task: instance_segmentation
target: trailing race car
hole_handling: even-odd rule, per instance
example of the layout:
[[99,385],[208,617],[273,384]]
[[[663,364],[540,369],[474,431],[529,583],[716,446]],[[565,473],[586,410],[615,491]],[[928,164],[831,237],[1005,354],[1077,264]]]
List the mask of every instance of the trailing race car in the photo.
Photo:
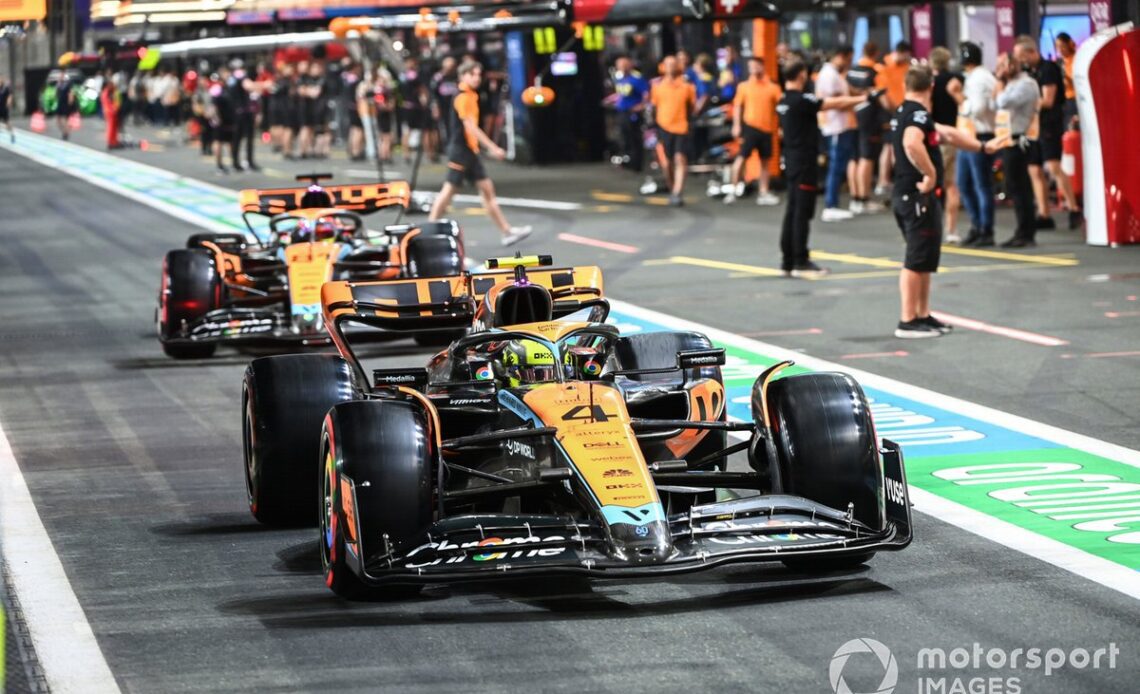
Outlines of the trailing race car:
[[[321,555],[328,586],[341,596],[356,597],[375,591],[403,592],[433,582],[564,573],[611,577],[658,576],[741,562],[780,561],[810,570],[862,564],[877,551],[904,549],[912,538],[902,455],[894,443],[878,444],[866,399],[859,385],[845,374],[818,373],[775,378],[788,362],[769,367],[754,383],[751,422],[727,422],[721,372],[725,354],[699,332],[623,334],[604,321],[609,310],[597,267],[548,268],[548,257],[488,260],[492,272],[433,279],[327,283],[321,291],[326,324],[341,355],[282,355],[256,359],[248,367],[243,386],[244,454],[250,511],[262,523],[319,523]],[[350,323],[397,330],[450,329],[473,322],[479,328],[431,358],[426,368],[377,369],[368,377],[343,328]],[[747,450],[749,471],[727,471],[727,456]],[[746,440],[726,446],[726,432],[740,432]]]
[[[158,336],[166,354],[176,358],[210,357],[220,342],[289,341],[305,344],[328,344],[320,303],[320,287],[325,281],[450,276],[463,271],[463,239],[457,222],[447,220],[386,226],[379,232],[366,229],[361,215],[408,205],[410,191],[406,182],[321,187],[318,182],[330,175],[319,174],[297,177],[312,182],[308,187],[267,190],[243,190],[239,202],[250,234],[199,233],[191,236],[185,249],[171,250],[165,257],[156,317]],[[268,229],[258,232],[250,222],[250,216],[268,216]]]

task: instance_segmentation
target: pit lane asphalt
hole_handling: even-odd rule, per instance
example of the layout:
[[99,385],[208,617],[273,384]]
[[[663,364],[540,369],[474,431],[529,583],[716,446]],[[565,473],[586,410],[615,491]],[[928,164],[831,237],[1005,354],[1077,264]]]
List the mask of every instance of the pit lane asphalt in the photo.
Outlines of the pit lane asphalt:
[[[829,691],[828,664],[837,647],[851,638],[873,637],[893,648],[900,662],[900,691],[913,691],[917,648],[957,646],[1095,648],[1114,641],[1123,649],[1115,670],[1020,674],[1024,692],[1133,692],[1140,665],[1135,601],[927,517],[916,516],[916,543],[905,552],[877,557],[870,569],[810,580],[778,569],[734,568],[660,582],[547,582],[435,588],[407,603],[346,604],[329,594],[319,576],[314,531],[264,531],[245,512],[240,463],[239,383],[248,355],[226,350],[207,362],[179,363],[164,358],[152,334],[152,310],[161,256],[195,230],[178,220],[7,153],[0,153],[0,417],[49,533],[112,670],[126,691],[682,691]],[[632,205],[590,215],[512,211],[514,219],[544,224],[539,233],[566,231],[638,245],[645,252],[630,256],[558,244],[559,262],[601,262],[614,296],[740,332],[819,326],[823,333],[772,340],[826,357],[901,347],[887,337],[894,310],[893,282],[881,278],[844,286],[760,278],[736,279],[699,270],[643,266],[641,261],[681,253],[773,266],[771,250],[745,253],[771,241],[777,213],[768,213],[753,238],[738,212],[713,235],[710,202],[678,212]],[[904,347],[912,357],[859,366],[1122,444],[1137,445],[1135,362],[1060,357],[1060,353],[983,334],[964,334]],[[1082,259],[1081,267],[972,275],[938,284],[947,311],[1071,339],[1074,353],[1134,349],[1135,324],[1101,322],[1091,304],[1137,293],[1135,278],[1087,283],[1088,274],[1127,275],[1137,254],[1082,249],[1059,233],[1043,240]],[[846,229],[871,257],[894,256],[898,245],[863,222]],[[867,658],[852,659],[844,673],[853,690],[874,688],[882,672]],[[496,248],[484,218],[472,217],[470,255]],[[404,342],[387,347],[393,363],[417,363],[424,353]],[[517,184],[503,194],[539,196],[545,186]],[[537,238],[523,249],[546,253],[551,247]],[[649,246],[656,233],[674,247]]]

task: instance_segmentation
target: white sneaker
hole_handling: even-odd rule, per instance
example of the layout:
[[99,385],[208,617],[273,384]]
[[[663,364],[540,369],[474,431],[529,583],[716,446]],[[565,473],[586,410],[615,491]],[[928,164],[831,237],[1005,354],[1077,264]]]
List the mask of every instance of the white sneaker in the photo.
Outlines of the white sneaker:
[[831,222],[846,221],[851,219],[855,216],[851,212],[838,208],[825,208],[821,215],[821,221],[826,222]]
[[501,242],[502,246],[508,246],[513,245],[521,241],[531,235],[532,231],[532,227],[528,225],[520,227],[511,227],[508,233],[502,237]]
[[868,214],[881,213],[886,211],[886,207],[881,203],[877,201],[871,200],[863,203],[863,213]]
[[849,205],[848,211],[855,215],[863,214],[865,211],[865,203],[861,201],[852,200]]
[[756,204],[760,206],[774,206],[780,203],[779,197],[769,192],[759,194],[756,199]]
[[955,233],[947,233],[944,239],[945,243],[956,245],[961,245],[962,241],[961,237]]
[[728,205],[735,204],[737,197],[734,192],[730,191],[724,195],[723,204]]
[[740,182],[735,185],[733,193],[737,198],[744,196],[746,187],[744,182]]
[[874,189],[874,195],[877,197],[888,197],[891,192],[891,185],[883,185],[879,184]]

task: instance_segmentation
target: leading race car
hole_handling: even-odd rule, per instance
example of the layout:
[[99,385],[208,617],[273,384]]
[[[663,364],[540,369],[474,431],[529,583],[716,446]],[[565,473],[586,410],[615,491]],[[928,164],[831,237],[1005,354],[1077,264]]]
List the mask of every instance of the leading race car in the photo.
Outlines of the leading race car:
[[[904,549],[912,538],[902,453],[892,442],[879,447],[865,396],[856,381],[840,373],[814,373],[776,378],[789,362],[773,365],[756,380],[752,394],[753,422],[727,422],[720,368],[725,355],[698,332],[623,334],[604,321],[609,311],[598,267],[549,268],[547,258],[488,260],[492,272],[432,279],[327,283],[321,292],[325,322],[341,355],[291,355],[255,359],[247,370],[243,390],[243,438],[250,511],[261,522],[293,524],[318,521],[325,582],[342,597],[414,590],[425,583],[550,574],[644,577],[699,570],[734,562],[782,561],[792,566],[821,569],[861,564],[878,551]],[[368,377],[344,330],[349,323],[399,330],[478,328],[431,358],[426,368],[377,369]],[[726,471],[727,456],[746,449],[750,470]],[[739,432],[746,440],[726,446],[726,432]]]
[[[330,175],[318,174],[297,177],[311,182],[307,187],[241,191],[240,204],[250,234],[199,233],[190,237],[185,248],[166,253],[156,315],[158,337],[166,354],[179,359],[209,357],[220,343],[283,341],[298,344],[328,344],[320,304],[320,287],[325,281],[447,276],[463,271],[463,240],[457,223],[449,220],[385,226],[380,232],[367,229],[361,216],[382,210],[407,208],[411,191],[405,182],[321,187],[318,182]],[[255,232],[250,216],[268,217],[268,229]]]

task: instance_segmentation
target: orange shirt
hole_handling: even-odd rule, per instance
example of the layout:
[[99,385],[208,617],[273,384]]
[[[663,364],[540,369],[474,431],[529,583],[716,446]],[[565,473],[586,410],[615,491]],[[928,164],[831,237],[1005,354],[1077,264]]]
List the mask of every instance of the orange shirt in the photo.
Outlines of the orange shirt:
[[460,90],[453,100],[453,107],[458,118],[459,127],[463,129],[466,142],[469,148],[475,153],[479,153],[479,140],[472,133],[467,131],[463,124],[466,119],[473,119],[478,126],[479,120],[479,103],[478,94],[465,85],[461,85]]
[[734,107],[739,104],[743,104],[742,115],[742,123],[768,133],[774,133],[778,126],[776,106],[781,97],[781,89],[773,82],[765,78],[759,79],[750,78],[738,86],[734,101]]
[[1073,79],[1073,67],[1075,56],[1075,52],[1074,55],[1067,57],[1062,57],[1065,96],[1067,100],[1075,100],[1075,89]]
[[905,88],[905,76],[910,67],[911,63],[898,61],[893,52],[885,62],[880,74],[883,79],[883,86],[887,91],[887,96],[892,108],[896,108],[904,102]]
[[669,133],[680,135],[688,134],[689,129],[689,110],[696,104],[696,95],[695,86],[680,77],[671,79],[667,77],[652,86],[650,100],[655,110],[655,118],[657,126]]

